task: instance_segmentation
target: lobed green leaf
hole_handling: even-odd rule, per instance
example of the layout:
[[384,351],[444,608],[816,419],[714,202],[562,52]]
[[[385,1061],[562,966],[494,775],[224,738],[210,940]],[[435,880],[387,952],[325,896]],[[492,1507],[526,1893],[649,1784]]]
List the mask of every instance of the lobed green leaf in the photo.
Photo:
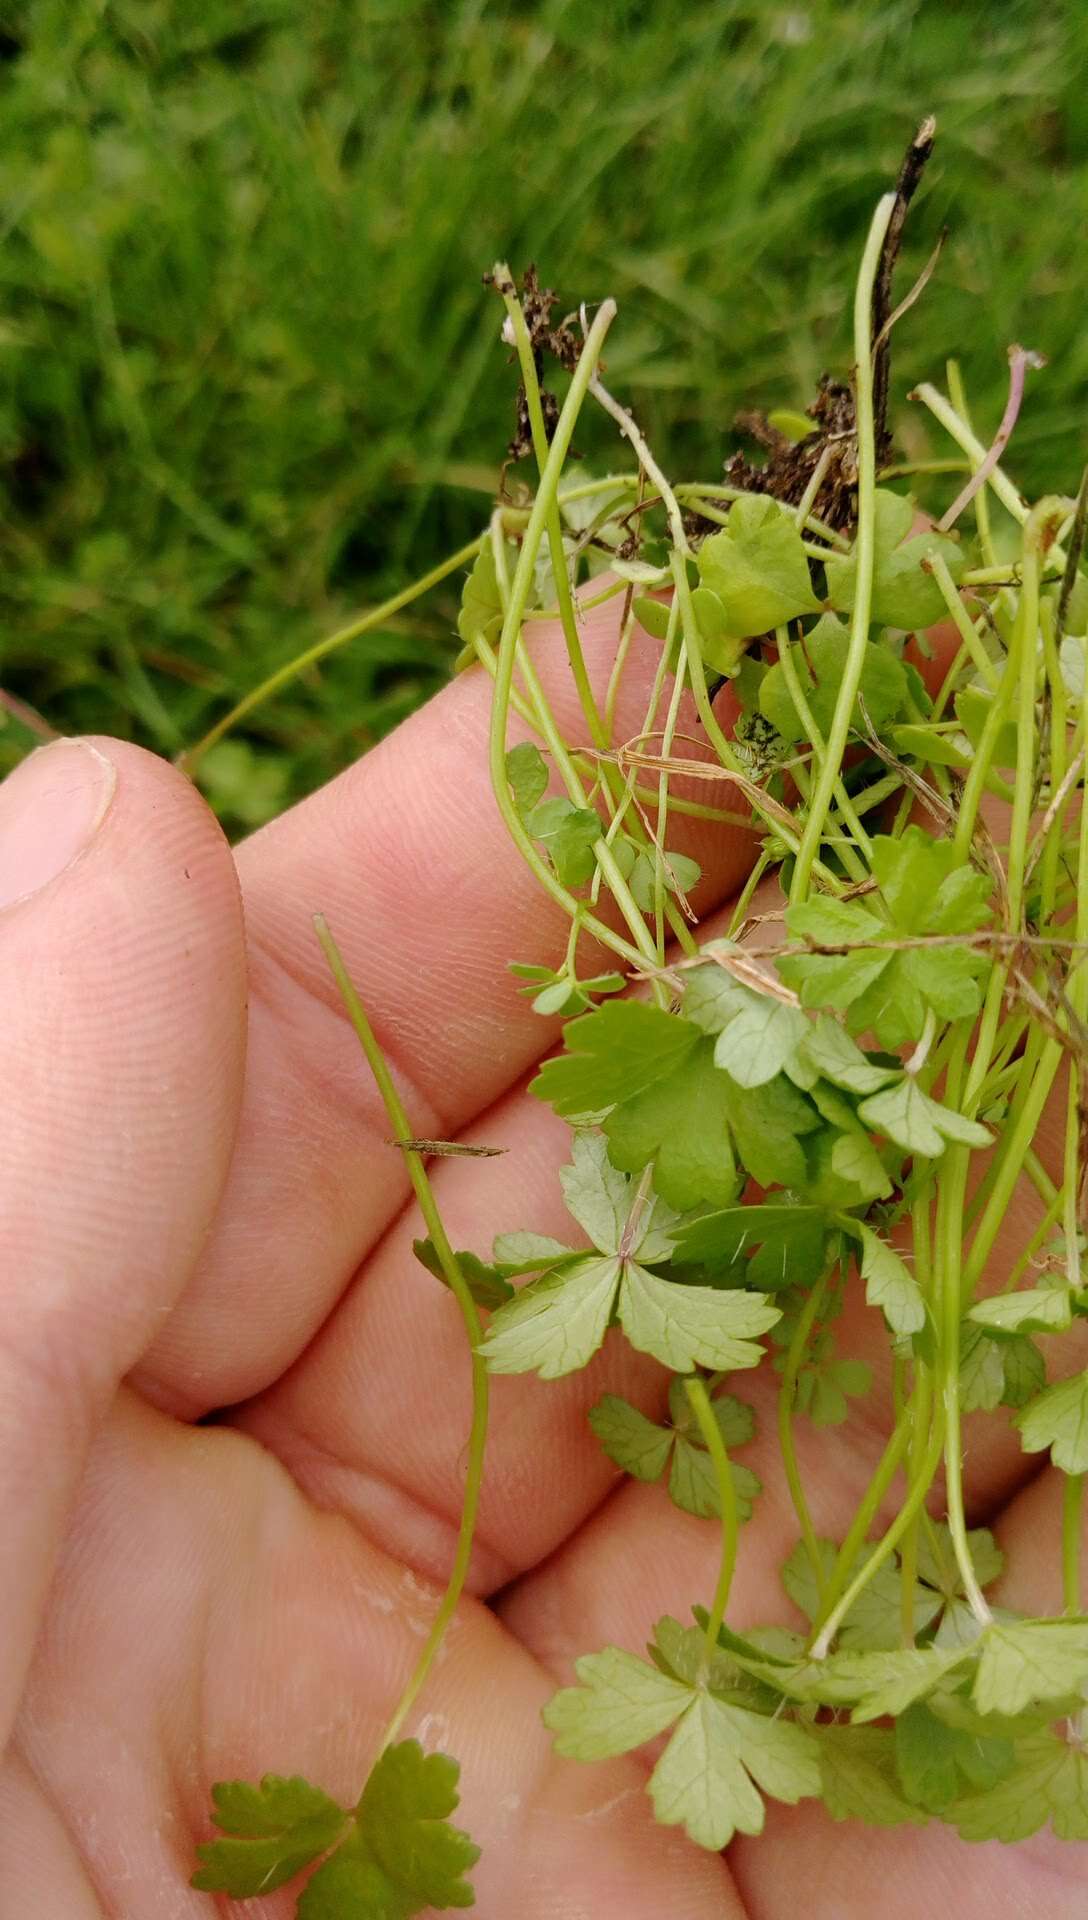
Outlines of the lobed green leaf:
[[[935,550],[942,555],[954,580],[959,578],[963,563],[962,554],[957,544],[930,530],[908,539],[915,515],[910,501],[886,488],[878,488],[875,497],[875,550],[870,619],[875,623],[905,630],[929,627],[946,615],[945,601],[931,573],[925,570],[926,555]],[[833,605],[846,611],[852,608],[856,591],[856,555],[829,555],[825,564],[829,596]]]
[[716,1370],[738,1370],[757,1365],[764,1351],[755,1341],[780,1319],[779,1311],[761,1293],[733,1292],[687,1285],[658,1276],[631,1260],[625,1266],[617,1310],[629,1342],[640,1351],[648,1352],[675,1372],[691,1372],[697,1365]]
[[1088,1370],[1045,1389],[1015,1416],[1025,1452],[1038,1452],[1049,1447],[1054,1465],[1066,1473],[1075,1474],[1088,1471]]
[[639,1001],[610,1001],[598,1009],[567,1024],[564,1034],[565,1053],[544,1063],[529,1090],[567,1117],[595,1113],[634,1097],[669,1077],[696,1047],[700,1031],[690,1022]]
[[219,1783],[212,1788],[213,1820],[225,1837],[200,1845],[196,1853],[201,1864],[190,1883],[197,1889],[225,1893],[235,1899],[255,1898],[286,1883],[331,1847],[343,1832],[350,1815],[326,1794],[299,1776],[285,1777],[267,1773],[258,1785],[237,1781]]
[[493,1316],[481,1349],[490,1371],[498,1373],[536,1372],[548,1380],[582,1368],[602,1344],[614,1307],[621,1268],[618,1259],[589,1255],[533,1280]]
[[[791,646],[790,658],[814,723],[825,742],[831,729],[850,644],[849,630],[831,615],[823,617],[799,645]],[[872,726],[880,735],[907,705],[908,681],[902,662],[885,647],[865,643],[859,691],[851,717],[851,731],[867,733],[863,707]],[[781,663],[771,666],[761,685],[759,696],[760,711],[789,745],[808,741],[808,730],[797,709]]]
[[700,583],[717,595],[722,607],[725,632],[742,639],[774,629],[801,614],[818,611],[796,518],[786,507],[765,495],[739,497],[730,510],[727,528],[705,539],[698,553]]

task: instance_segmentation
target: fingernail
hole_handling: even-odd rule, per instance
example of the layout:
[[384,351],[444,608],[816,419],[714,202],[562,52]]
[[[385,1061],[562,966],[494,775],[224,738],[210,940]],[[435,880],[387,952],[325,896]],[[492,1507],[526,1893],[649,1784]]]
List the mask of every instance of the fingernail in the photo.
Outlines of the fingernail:
[[0,911],[34,895],[68,868],[91,843],[109,808],[116,785],[116,770],[110,761],[94,747],[82,740],[62,740],[35,751],[0,784]]

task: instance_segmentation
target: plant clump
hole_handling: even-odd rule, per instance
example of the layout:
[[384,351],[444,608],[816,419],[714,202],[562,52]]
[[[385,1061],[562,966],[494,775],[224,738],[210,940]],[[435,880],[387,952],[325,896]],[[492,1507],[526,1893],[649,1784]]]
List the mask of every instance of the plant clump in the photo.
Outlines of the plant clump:
[[[538,463],[531,502],[500,502],[478,543],[461,604],[463,664],[493,681],[490,759],[496,803],[527,864],[570,923],[561,965],[511,955],[523,991],[564,1030],[530,1089],[570,1126],[570,1160],[560,1177],[572,1230],[561,1242],[504,1222],[491,1250],[455,1253],[443,1233],[414,1137],[329,935],[325,944],[407,1156],[429,1229],[418,1256],[456,1294],[470,1338],[476,1395],[464,1528],[440,1629],[461,1591],[482,1464],[488,1372],[560,1377],[586,1366],[612,1329],[671,1376],[660,1420],[608,1393],[588,1421],[610,1461],[719,1533],[719,1578],[684,1621],[662,1618],[645,1653],[590,1647],[544,1714],[560,1752],[586,1763],[659,1742],[648,1786],[657,1818],[711,1850],[763,1829],[766,1800],[821,1799],[831,1817],[888,1826],[943,1820],[964,1839],[1088,1838],[1088,1625],[1078,1571],[1088,1442],[1088,1372],[1072,1370],[1061,1343],[1088,1313],[1083,1216],[1088,1167],[1087,583],[1082,568],[1088,489],[1028,502],[972,430],[953,366],[950,393],[916,393],[954,444],[959,496],[936,527],[904,483],[940,485],[950,462],[893,467],[886,421],[891,272],[902,221],[934,133],[923,125],[897,189],[877,205],[856,286],[852,383],[825,381],[810,416],[758,423],[768,464],[730,463],[723,482],[673,484],[599,370],[614,303],[551,326],[552,295],[494,270],[521,381],[512,454]],[[198,1883],[241,1896],[321,1858],[300,1915],[404,1913],[470,1902],[471,1843],[446,1824],[456,1770],[392,1735],[357,1809],[346,1813],[297,1781],[216,1790],[222,1839],[207,1846]],[[1048,1456],[1064,1487],[1052,1550],[1063,1611],[1022,1613],[993,1597],[1005,1560],[991,1533],[969,1524],[962,1473],[972,1415],[1004,1408],[1027,1454]],[[892,1403],[884,1448],[842,1539],[818,1534],[797,1434],[840,1425],[875,1387],[870,1368],[839,1342],[845,1313],[860,1303],[885,1334]],[[796,1520],[781,1578],[798,1625],[731,1620],[732,1577],[761,1483],[740,1458],[756,1424],[739,1376],[763,1368],[775,1381],[780,1471]],[[676,838],[689,815],[710,835],[745,825],[749,876],[729,915],[704,929],[692,904],[701,868]],[[529,621],[550,610],[561,621],[582,718],[564,734],[533,668]],[[612,681],[599,699],[582,658],[576,586],[590,574],[589,604],[621,604]],[[568,466],[578,416],[603,407],[636,459],[601,477]],[[617,736],[617,697],[636,628],[658,643],[658,664],[637,732]],[[397,1821],[422,1823],[417,1880],[400,1883],[369,1822],[379,1785]],[[545,352],[570,373],[561,406],[540,388]],[[1031,356],[1012,356],[1009,438]],[[1021,1244],[1009,1251],[1010,1203],[1027,1191]],[[1059,1147],[1044,1152],[1039,1121],[1058,1102]],[[393,1730],[426,1676],[433,1635]],[[509,745],[512,710],[530,737]]]

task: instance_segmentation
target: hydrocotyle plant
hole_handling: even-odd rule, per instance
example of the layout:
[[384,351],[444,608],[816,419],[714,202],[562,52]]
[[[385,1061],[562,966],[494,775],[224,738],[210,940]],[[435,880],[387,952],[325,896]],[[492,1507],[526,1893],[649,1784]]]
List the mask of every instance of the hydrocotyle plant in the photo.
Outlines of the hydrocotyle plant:
[[[590,1647],[544,1714],[561,1754],[589,1763],[664,1739],[647,1783],[657,1817],[710,1850],[763,1828],[766,1800],[821,1799],[831,1817],[888,1825],[944,1820],[965,1839],[1088,1838],[1088,1626],[1078,1572],[1088,1441],[1088,1372],[1076,1370],[1075,1325],[1088,1315],[1083,1208],[1088,1171],[1087,582],[1082,571],[1088,491],[1026,502],[1001,465],[1036,355],[1011,349],[1009,407],[992,447],[974,437],[957,371],[915,394],[954,444],[951,459],[897,464],[887,423],[891,328],[891,279],[903,219],[934,137],[927,121],[873,218],[855,289],[852,381],[825,380],[808,414],[755,420],[767,463],[732,460],[722,482],[673,484],[601,372],[613,301],[552,324],[553,296],[498,265],[490,276],[520,373],[514,457],[536,462],[536,490],[501,498],[479,539],[405,596],[465,566],[461,667],[492,679],[490,762],[495,802],[524,861],[570,922],[561,965],[510,955],[535,1008],[564,1021],[562,1043],[531,1085],[572,1130],[562,1189],[572,1223],[570,1245],[503,1221],[489,1257],[450,1246],[426,1175],[426,1157],[457,1145],[416,1139],[329,928],[317,928],[405,1156],[426,1227],[417,1255],[452,1292],[464,1323],[474,1390],[462,1523],[450,1584],[358,1803],[346,1808],[300,1778],[220,1785],[194,1885],[250,1899],[315,1866],[297,1902],[301,1920],[344,1920],[470,1906],[476,1846],[455,1825],[457,1762],[400,1736],[460,1595],[468,1567],[485,1453],[488,1375],[535,1372],[544,1382],[586,1366],[611,1330],[672,1375],[663,1419],[607,1394],[588,1417],[614,1465],[719,1530],[719,1573],[712,1593],[692,1595],[691,1621],[659,1620],[646,1654]],[[1051,1551],[1065,1603],[1057,1617],[1025,1617],[987,1598],[1003,1555],[964,1506],[965,1421],[997,1408],[1065,1480]],[[779,1469],[796,1521],[781,1580],[806,1629],[730,1621],[731,1579],[760,1482],[734,1457],[755,1423],[731,1376],[761,1368],[775,1376]],[[836,1326],[861,1297],[886,1330],[891,1433],[842,1539],[817,1535],[798,1432],[837,1426],[875,1388],[869,1367],[836,1346]],[[705,837],[742,827],[749,836],[748,878],[726,921],[703,928],[691,903],[699,864],[675,846],[676,824],[694,816]],[[533,662],[531,627],[545,613],[560,619],[580,718],[564,729]],[[600,477],[571,463],[576,424],[586,407],[603,408],[635,458]],[[621,605],[610,683],[595,695],[580,637],[585,610],[611,598]],[[616,729],[635,628],[660,645],[648,702],[634,733]],[[947,486],[963,483],[940,516],[924,517],[909,488]],[[1010,1201],[1026,1184],[1030,1225],[1009,1249]],[[540,384],[547,357],[569,376],[561,405]],[[331,648],[390,615],[384,606],[324,644]],[[1057,1099],[1063,1117],[1057,1144],[1039,1125]]]

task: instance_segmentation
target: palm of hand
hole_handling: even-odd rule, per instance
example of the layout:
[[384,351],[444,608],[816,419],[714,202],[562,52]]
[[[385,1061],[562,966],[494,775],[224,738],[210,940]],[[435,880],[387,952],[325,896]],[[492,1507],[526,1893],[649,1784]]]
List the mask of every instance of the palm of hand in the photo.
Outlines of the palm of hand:
[[[213,1779],[297,1771],[352,1801],[431,1618],[457,1529],[468,1415],[468,1368],[455,1306],[413,1260],[406,1180],[311,935],[310,912],[325,911],[372,1008],[419,1134],[503,1145],[504,1159],[441,1161],[434,1183],[454,1244],[485,1251],[497,1229],[567,1232],[554,1172],[565,1156],[567,1130],[521,1090],[550,1033],[506,984],[508,958],[545,959],[563,934],[516,863],[485,789],[485,691],[470,676],[347,776],[240,850],[244,932],[228,852],[192,793],[164,766],[118,746],[116,799],[90,854],[45,896],[10,915],[0,951],[9,1006],[4,1083],[29,1090],[19,1135],[4,1142],[9,1337],[0,1350],[0,1484],[7,1523],[1,1701],[14,1731],[4,1770],[0,1910],[87,1920],[198,1920],[213,1904],[185,1887]],[[955,1872],[962,1920],[1007,1920],[1041,1910],[1056,1920],[1083,1911],[1083,1869],[1056,1843],[968,1850],[944,1829],[875,1833],[833,1825],[817,1808],[771,1809],[768,1835],[712,1858],[653,1822],[637,1758],[583,1770],[553,1757],[538,1712],[575,1654],[612,1642],[638,1647],[661,1612],[684,1618],[714,1584],[715,1529],[674,1510],[657,1489],[615,1482],[583,1416],[604,1390],[661,1406],[660,1371],[615,1340],[588,1371],[558,1385],[498,1380],[472,1586],[409,1730],[462,1761],[462,1822],[484,1849],[474,1880],[481,1916],[779,1920],[804,1893],[813,1920],[917,1914]],[[760,1376],[745,1383],[764,1436],[747,1456],[766,1484],[744,1538],[734,1601],[736,1623],[783,1616],[777,1570],[795,1531],[773,1458],[773,1386]],[[972,1504],[1013,1545],[1052,1511],[1057,1494],[996,1425],[971,1457]],[[840,1538],[882,1444],[878,1431],[819,1438],[817,1530]],[[738,882],[745,851],[735,840],[710,860],[718,900]],[[606,616],[586,625],[589,656],[605,660],[612,637]],[[287,1920],[296,1896],[287,1888],[260,1903],[267,1920]],[[1061,1605],[1054,1592],[1008,1590],[1013,1604]]]

